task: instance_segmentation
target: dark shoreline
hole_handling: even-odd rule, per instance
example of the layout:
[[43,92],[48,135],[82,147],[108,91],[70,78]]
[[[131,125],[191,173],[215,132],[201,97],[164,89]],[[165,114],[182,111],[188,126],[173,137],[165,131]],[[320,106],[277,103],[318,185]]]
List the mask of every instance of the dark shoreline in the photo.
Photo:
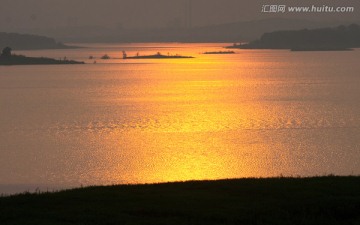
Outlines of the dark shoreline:
[[235,180],[199,181],[142,185],[125,185],[101,187],[90,187],[70,190],[53,193],[23,194],[0,198],[0,220],[2,225],[13,224],[117,224],[239,224],[331,224],[360,224],[360,177],[351,176],[345,177],[327,176],[329,177],[297,178],[239,179]]
[[12,55],[10,56],[0,56],[0,66],[4,66],[25,65],[50,65],[79,64],[86,64],[83,62],[65,59],[59,60],[50,58],[40,57],[28,57],[21,55]]

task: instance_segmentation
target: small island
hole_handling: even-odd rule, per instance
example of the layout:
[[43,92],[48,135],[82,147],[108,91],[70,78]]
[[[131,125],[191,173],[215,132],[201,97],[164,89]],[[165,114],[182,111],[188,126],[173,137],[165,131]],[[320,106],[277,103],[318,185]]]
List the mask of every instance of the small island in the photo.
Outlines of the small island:
[[136,56],[127,56],[127,54],[124,50],[123,53],[123,59],[178,59],[195,58],[191,56],[187,56],[175,55],[164,55],[159,52],[157,54],[151,55],[141,55],[137,54]]
[[0,65],[46,65],[67,64],[84,64],[84,62],[82,62],[71,60],[67,60],[66,58],[59,60],[54,59],[50,58],[40,57],[27,57],[22,55],[18,55],[12,54],[12,49],[9,47],[7,47],[2,50],[2,52],[0,56]]
[[308,29],[298,30],[293,30],[277,31],[263,34],[260,39],[244,44],[235,44],[225,48],[232,49],[285,49],[293,51],[348,51],[360,47],[360,26],[356,24],[352,24],[348,26],[340,26],[333,28]]
[[205,52],[202,54],[235,54],[235,51],[210,51],[209,52]]

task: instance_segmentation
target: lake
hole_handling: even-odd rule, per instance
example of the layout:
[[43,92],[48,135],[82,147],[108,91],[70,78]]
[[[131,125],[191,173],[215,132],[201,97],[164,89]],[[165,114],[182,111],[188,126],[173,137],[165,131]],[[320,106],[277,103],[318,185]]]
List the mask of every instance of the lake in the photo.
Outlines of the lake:
[[[44,56],[87,61],[86,65],[0,66],[0,193],[10,193],[32,191],[38,188],[43,191],[92,185],[127,184],[193,180],[255,177],[338,175],[360,175],[360,50],[341,52],[293,52],[281,50],[237,50],[237,54],[225,55],[202,55],[206,51],[220,51],[225,44],[165,44],[154,43],[150,44],[82,44],[88,48],[60,50],[22,51],[17,53],[29,56]],[[193,59],[162,59],[122,60],[122,49],[130,55],[143,55],[155,53],[189,55],[197,57]],[[99,59],[104,54],[120,59],[103,60]]]

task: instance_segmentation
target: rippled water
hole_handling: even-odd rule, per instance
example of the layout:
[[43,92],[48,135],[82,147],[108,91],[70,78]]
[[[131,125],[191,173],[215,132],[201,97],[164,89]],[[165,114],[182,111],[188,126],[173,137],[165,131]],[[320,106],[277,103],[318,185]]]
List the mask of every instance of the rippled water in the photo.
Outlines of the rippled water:
[[[84,60],[91,64],[81,65],[47,66],[22,66],[0,67],[0,192],[9,193],[34,189],[38,187],[43,190],[92,185],[127,183],[141,183],[201,179],[284,176],[308,176],[329,174],[350,175],[360,175],[360,77],[359,50],[348,52],[299,52],[260,50],[240,50],[234,55],[202,55],[198,53],[211,50],[221,50],[221,44],[130,44],[126,45],[92,45],[88,48],[72,50],[32,51],[18,52],[31,56],[67,57],[73,59]],[[129,55],[155,53],[193,55],[196,59],[160,60],[127,60],[117,59],[106,61],[96,59],[96,64],[87,58],[91,55],[97,58],[106,53],[113,57],[121,57],[121,50],[126,50]]]

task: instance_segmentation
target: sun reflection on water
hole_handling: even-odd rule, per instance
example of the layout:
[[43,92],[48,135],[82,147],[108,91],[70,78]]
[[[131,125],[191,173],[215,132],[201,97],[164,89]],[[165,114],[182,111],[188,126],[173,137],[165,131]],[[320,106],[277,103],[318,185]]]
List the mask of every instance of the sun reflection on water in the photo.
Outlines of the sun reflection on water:
[[[135,61],[118,59],[108,62],[67,67],[60,66],[44,67],[4,67],[0,75],[1,81],[0,116],[1,129],[0,140],[2,147],[0,154],[0,184],[43,184],[55,187],[125,183],[144,183],[186,180],[293,175],[309,176],[333,173],[344,175],[360,172],[359,162],[360,131],[359,77],[360,69],[358,61],[360,51],[336,52],[327,52],[328,57],[325,62],[321,52],[302,53],[298,52],[259,50],[240,50],[236,55],[201,55],[200,52],[222,50],[221,44],[169,44],[167,51],[184,55],[193,55],[195,59],[167,60],[145,60]],[[133,56],[144,45],[142,54],[154,54],[156,47],[148,48],[150,44],[125,44],[105,49],[111,55],[119,55],[125,47]],[[92,54],[103,54],[104,48],[70,50],[84,58]],[[57,58],[62,51],[30,51],[28,55],[43,54]]]
[[[256,117],[256,111],[252,111],[252,107],[247,106],[234,108],[237,98],[228,94],[226,90],[230,87],[235,90],[245,84],[224,79],[224,75],[219,75],[217,67],[223,67],[224,62],[212,63],[213,71],[205,70],[198,64],[182,62],[178,63],[165,63],[161,65],[162,74],[157,74],[158,82],[147,83],[146,79],[139,83],[135,93],[127,98],[127,102],[137,106],[141,112],[141,120],[127,125],[126,138],[123,131],[113,136],[115,140],[120,138],[119,142],[124,144],[119,146],[118,151],[122,153],[122,148],[133,149],[125,155],[110,158],[115,162],[118,157],[127,159],[126,167],[120,162],[109,176],[109,181],[115,177],[119,180],[123,179],[135,182],[152,182],[227,178],[239,176],[239,170],[243,170],[248,175],[249,169],[244,168],[245,164],[241,164],[236,152],[241,153],[241,149],[231,149],[231,144],[226,137],[229,131],[239,129],[240,123],[244,123],[249,116]],[[254,167],[253,174],[257,174]]]

